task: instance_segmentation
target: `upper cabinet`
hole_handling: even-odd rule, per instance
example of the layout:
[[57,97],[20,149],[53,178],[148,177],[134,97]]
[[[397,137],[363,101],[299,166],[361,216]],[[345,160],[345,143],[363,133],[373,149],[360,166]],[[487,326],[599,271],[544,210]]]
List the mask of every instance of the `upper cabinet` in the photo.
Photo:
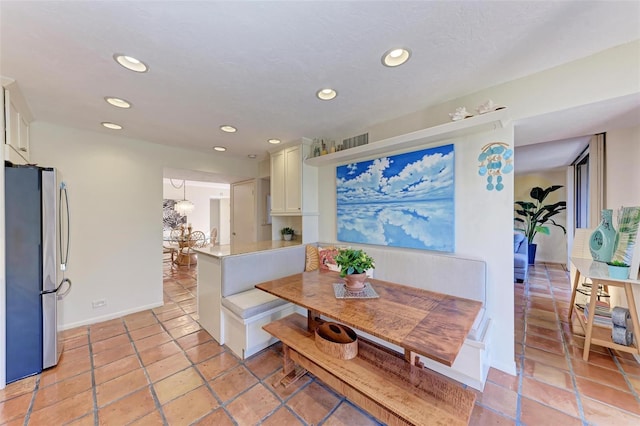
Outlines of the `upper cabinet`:
[[317,169],[304,164],[304,159],[309,156],[311,141],[303,137],[301,143],[289,146],[271,153],[271,215],[291,216],[312,214],[318,215],[317,178]]
[[5,159],[15,164],[25,164],[29,162],[29,126],[32,118],[25,101],[16,83],[7,79],[3,79],[3,83],[4,129],[5,140],[4,141]]

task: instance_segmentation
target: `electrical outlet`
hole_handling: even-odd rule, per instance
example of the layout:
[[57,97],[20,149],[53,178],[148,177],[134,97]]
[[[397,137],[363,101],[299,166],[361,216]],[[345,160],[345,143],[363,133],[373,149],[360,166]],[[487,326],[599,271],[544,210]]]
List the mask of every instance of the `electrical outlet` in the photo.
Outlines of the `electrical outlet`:
[[101,300],[96,300],[92,302],[92,305],[93,309],[101,308],[106,306],[107,304],[105,299],[99,299]]

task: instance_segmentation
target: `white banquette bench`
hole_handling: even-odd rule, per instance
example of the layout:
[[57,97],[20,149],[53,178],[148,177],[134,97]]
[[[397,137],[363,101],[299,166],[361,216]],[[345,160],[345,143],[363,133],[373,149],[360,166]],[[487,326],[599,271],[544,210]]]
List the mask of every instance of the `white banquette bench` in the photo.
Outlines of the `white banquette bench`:
[[[374,278],[411,286],[464,298],[480,301],[483,305],[470,332],[453,365],[449,367],[424,357],[419,357],[426,367],[480,390],[483,390],[490,365],[490,357],[488,341],[490,336],[491,322],[486,313],[486,281],[487,273],[486,262],[482,260],[462,257],[426,251],[394,248],[392,249],[381,246],[362,246],[350,243],[350,247],[363,249],[375,259]],[[367,336],[371,339],[401,352],[402,348],[396,347],[371,336]]]
[[305,265],[305,245],[298,245],[242,254],[217,257],[207,255],[202,251],[198,251],[198,314],[201,325],[221,344],[226,344],[239,358],[243,359],[252,355],[276,342],[274,338],[262,329],[263,325],[293,313],[295,308],[292,304],[255,288],[258,283],[303,272]]
[[[296,311],[306,316],[306,310],[254,288],[258,283],[302,272],[305,266],[305,245],[299,245],[252,253],[219,257],[198,255],[198,312],[202,326],[221,344],[226,344],[241,360],[275,343],[274,337],[262,330],[262,326]],[[361,246],[350,244],[351,247],[362,248],[375,259],[376,267],[373,274],[375,278],[479,301],[486,305],[486,262],[479,260],[415,250],[408,250],[375,246]],[[490,329],[490,321],[482,308],[452,368],[425,358],[421,359],[426,367],[480,390],[484,387],[490,361],[487,343]],[[363,333],[367,337],[402,353],[402,349]],[[331,246],[320,242],[319,247]]]

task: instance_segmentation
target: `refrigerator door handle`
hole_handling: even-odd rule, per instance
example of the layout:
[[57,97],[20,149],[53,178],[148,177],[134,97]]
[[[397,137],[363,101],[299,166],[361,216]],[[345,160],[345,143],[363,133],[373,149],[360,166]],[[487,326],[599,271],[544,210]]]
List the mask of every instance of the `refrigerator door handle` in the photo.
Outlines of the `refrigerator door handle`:
[[58,294],[57,298],[60,300],[63,298],[70,292],[72,284],[71,280],[67,278],[66,278],[61,281],[61,283],[55,289],[42,291],[39,293],[42,295],[57,293],[58,293],[62,286],[66,283],[67,287],[64,292]]
[[[70,233],[70,217],[67,186],[65,182],[61,182],[59,193],[59,201],[58,206],[59,210],[58,215],[60,235],[60,253],[61,259],[60,270],[64,271],[66,270],[69,257]],[[64,231],[66,231],[66,238],[64,238]]]
[[[64,278],[61,282],[59,286],[57,287],[56,292],[58,292],[57,299],[60,300],[64,298],[71,291],[72,283],[70,279],[68,278]],[[67,287],[63,292],[59,292],[60,288],[66,283]]]

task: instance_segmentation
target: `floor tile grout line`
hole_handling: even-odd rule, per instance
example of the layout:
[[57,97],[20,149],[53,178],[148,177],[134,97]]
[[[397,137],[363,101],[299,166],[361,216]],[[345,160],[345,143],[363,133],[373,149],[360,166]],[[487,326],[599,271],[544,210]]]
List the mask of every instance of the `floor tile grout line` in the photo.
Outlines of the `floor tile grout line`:
[[[573,348],[575,346],[570,344],[570,328],[566,334],[563,330],[564,324],[560,315],[562,305],[566,295],[564,289],[565,283],[556,287],[551,282],[550,277],[557,272],[545,263],[544,266],[544,271],[539,271],[546,276],[546,282],[549,287],[549,291],[555,316],[555,323],[560,325],[561,340],[564,351],[565,359],[568,363],[569,373],[576,397],[577,398],[585,397],[578,392],[576,381],[577,375],[573,369],[572,358],[568,350],[569,347]],[[516,358],[519,362],[517,374],[518,384],[517,397],[518,405],[516,411],[516,416],[521,416],[521,412],[522,408],[521,403],[523,382],[525,377],[525,371],[524,363],[526,359],[525,353],[527,333],[526,332],[530,324],[528,321],[529,317],[528,313],[530,310],[527,306],[532,299],[539,296],[544,297],[544,293],[538,293],[541,289],[541,284],[537,283],[535,277],[533,287],[537,287],[535,292],[528,291],[531,284],[526,283],[527,292],[523,290],[521,297],[516,295],[515,302],[518,310],[518,304],[523,303],[522,322],[520,326],[524,329],[521,338],[515,343],[521,345],[522,351]],[[189,316],[195,321],[200,324],[198,319],[193,318],[198,312],[186,313],[191,309],[189,299],[178,301],[174,300],[170,293],[180,292],[179,287],[193,295],[184,285],[192,286],[190,280],[194,280],[193,276],[190,278],[184,277],[180,279],[187,284],[181,284],[177,280],[173,280],[175,287],[174,291],[168,292],[163,292],[166,302],[170,302],[174,304],[176,308],[180,309],[181,316]],[[151,314],[156,322],[160,324],[160,328],[170,336],[170,342],[177,344],[181,351],[187,358],[191,367],[195,367],[198,373],[211,394],[216,400],[220,399],[210,386],[210,382],[204,379],[197,367],[198,364],[187,355],[187,349],[184,349],[177,343],[179,339],[201,331],[207,331],[201,328],[183,336],[175,336],[171,335],[164,321],[160,320],[155,312],[150,308]],[[315,381],[321,386],[326,387],[321,381],[313,376],[311,376],[311,380],[299,389],[287,397],[281,399],[276,393],[276,397],[279,403],[274,409],[262,418],[266,421],[283,407],[296,419],[306,426],[307,424],[287,403],[298,394],[301,390],[305,389]],[[97,401],[96,370],[93,358],[93,344],[90,340],[91,335],[87,326],[87,342],[89,350],[93,398],[94,407],[93,411],[94,423],[98,424],[96,420],[98,413]],[[257,378],[259,383],[266,387],[271,393],[275,393],[269,384],[269,380],[277,375],[278,370],[268,374],[263,379],[259,379],[256,373],[248,367],[244,360],[239,360],[238,365],[231,368],[242,367],[247,369],[251,375]],[[612,357],[617,369],[624,377],[625,383],[629,388],[637,401],[639,398],[628,377],[636,375],[628,375],[622,367],[622,358],[617,358],[611,350],[608,354]],[[139,362],[147,378],[151,392],[153,393],[154,389],[147,371],[146,366],[142,365],[140,354],[131,335],[132,331],[126,323],[124,317],[122,317],[129,342],[134,345],[134,349]],[[357,410],[362,411],[358,406],[353,404],[347,399],[336,394],[339,399],[335,405],[323,418],[318,424],[321,425],[327,422],[336,411],[346,402]],[[226,415],[234,424],[238,424],[236,420],[226,408],[226,404],[220,404],[220,405],[193,422],[197,422],[217,411],[221,407]],[[36,393],[42,390],[41,376],[39,375],[32,391],[33,393],[29,406],[28,414],[30,415],[33,407],[35,403]],[[503,418],[512,420],[510,417],[490,407],[476,404],[483,408],[495,413]],[[599,402],[623,413],[627,411],[602,401],[596,398]],[[227,351],[232,355],[226,346],[222,345],[224,348],[223,352],[210,357],[205,360],[200,360],[203,362],[221,355]],[[247,391],[246,390],[228,400],[230,404]],[[79,373],[59,380],[56,383],[76,377],[84,373]],[[230,371],[229,369],[224,369],[215,378],[222,377]],[[163,414],[162,405],[158,406],[158,399],[155,404],[159,414]],[[583,425],[590,424],[585,420],[583,411],[579,408],[582,418]],[[88,412],[73,421],[87,417],[85,420],[88,420],[89,412]],[[520,426],[525,424],[520,419],[515,423]],[[185,392],[171,401],[173,401],[189,393]],[[279,355],[277,350],[273,348],[267,348],[267,350],[271,350]],[[559,409],[557,411],[569,415],[569,413]],[[168,424],[166,418],[163,418],[163,424]],[[28,423],[28,419],[26,415],[24,425]],[[555,410],[555,408],[545,404],[545,406]],[[519,313],[517,315],[516,321],[519,321]],[[151,412],[140,417],[142,418],[153,412]],[[205,342],[196,342],[203,345]],[[502,384],[494,383],[499,386],[503,386]],[[567,273],[566,268],[562,272]],[[166,322],[172,321],[169,318]],[[543,349],[540,349],[542,351],[549,352]],[[335,393],[331,388],[330,392]],[[254,384],[249,389],[253,389]],[[117,401],[115,400],[106,405]],[[629,413],[635,416],[635,413]],[[211,340],[215,342],[215,338]]]
[[628,378],[628,376],[617,357],[612,353],[612,350],[609,350],[610,353],[615,363],[618,367],[622,375],[625,382],[629,388],[631,393],[634,397],[636,401],[640,403],[640,398],[639,394],[635,390]]
[[[212,410],[207,413],[199,419],[195,420],[198,421],[214,412],[219,409],[222,409],[229,418],[233,420],[233,417],[229,411],[227,410],[226,406],[221,399],[213,389],[210,384],[209,380],[206,379],[203,374],[197,366],[197,364],[188,357],[186,353],[187,351],[182,348],[177,341],[178,339],[174,338],[169,332],[165,325],[162,321],[158,320],[161,326],[170,336],[174,341],[181,349],[185,354],[185,356],[191,365],[180,371],[184,371],[188,368],[193,368],[196,373],[200,376],[204,383],[204,385],[209,391],[213,397],[218,401],[219,407]],[[227,352],[226,347],[223,351],[206,359],[201,361],[202,362],[218,357]],[[215,378],[223,376],[222,373],[215,377]],[[175,400],[179,398],[179,397],[167,402],[168,403]],[[193,334],[199,331],[194,331],[193,333],[189,333],[188,335]],[[212,336],[212,340],[219,344]],[[185,312],[184,315],[191,315]],[[174,300],[169,296],[172,302]],[[222,347],[225,345],[219,345]],[[197,323],[201,326],[199,322]],[[252,371],[248,369],[250,372]],[[236,396],[233,400],[235,400]]]
[[[261,421],[267,419],[281,408],[285,408],[290,412],[294,414],[296,418],[304,424],[308,424],[300,416],[287,405],[288,401],[315,381],[317,380],[313,378],[308,383],[298,389],[287,398],[281,398],[269,384],[266,380],[274,377],[278,373],[279,367],[270,372],[262,379],[246,364],[245,360],[238,359],[239,363],[235,368],[242,367],[246,369],[257,381],[255,384],[242,391],[226,402],[222,401],[215,391],[211,388],[210,381],[205,379],[201,372],[196,368],[201,377],[204,381],[207,387],[218,401],[220,406],[231,419],[234,419],[227,407],[243,395],[247,393],[252,389],[259,384],[265,388],[278,400],[278,405],[261,419]],[[223,372],[210,380],[215,380],[225,375]],[[276,352],[271,348],[265,348],[262,353],[269,351]],[[206,359],[212,359],[228,351],[226,351]],[[197,365],[189,359],[193,366]],[[236,358],[235,355],[231,354]]]
[[30,416],[33,410],[33,407],[35,403],[35,400],[40,389],[39,385],[40,387],[41,374],[38,374],[36,381],[31,399],[23,422],[23,426],[27,426],[30,419]]
[[[135,344],[135,342],[131,336],[127,325],[125,320],[123,319],[124,326],[139,363],[143,371],[148,383],[148,387],[154,401],[155,406],[162,420],[164,426],[168,426],[167,420],[154,387],[154,383],[152,381],[144,364],[140,355],[140,352]],[[152,309],[151,313],[156,320],[160,322],[157,318]],[[140,419],[144,417],[150,413],[145,413]]]
[[[545,271],[550,284],[550,291],[553,299],[554,309],[560,329],[561,335],[561,341],[563,345],[565,359],[568,366],[578,410],[578,413],[584,426],[588,425],[584,412],[584,408],[582,402],[581,394],[578,388],[575,374],[569,350],[570,350],[563,331],[562,330],[562,321],[558,312],[557,301],[553,289],[546,264],[545,265]],[[570,277],[569,280],[571,282]]]
[[[229,417],[233,419],[233,417],[229,411],[228,413],[227,406],[229,405],[258,385],[262,385],[271,393],[275,396],[279,403],[277,407],[262,418],[261,421],[267,418],[278,410],[280,407],[285,406],[285,402],[281,400],[275,392],[273,392],[268,384],[263,381],[277,374],[277,369],[266,376],[265,379],[261,379],[252,371],[250,367],[246,366],[245,361],[238,358],[239,364],[236,368],[242,366],[257,379],[256,383],[250,386],[234,396],[226,402],[222,402],[221,398],[216,398],[221,401],[220,406],[224,408]],[[220,374],[211,380],[215,380],[222,377],[226,374]],[[217,397],[218,397],[217,393],[211,388],[211,392]],[[267,348],[259,353],[265,353],[271,348]],[[205,381],[209,386],[209,381]],[[231,355],[235,357],[235,353]]]
[[527,303],[530,284],[528,278],[524,280],[523,297],[522,296],[523,307],[523,327],[521,340],[522,352],[519,357],[520,359],[520,367],[518,372],[517,370],[518,378],[518,382],[516,402],[516,411],[515,422],[516,426],[520,426],[522,423],[521,419],[522,409],[522,392],[524,376],[524,368],[526,333],[528,320],[527,309],[528,311]]
[[[618,371],[623,377],[630,393],[631,393],[639,403],[640,399],[637,395],[632,384],[627,379],[626,373],[621,366],[617,358],[611,349],[607,347],[607,353],[612,359],[612,360],[616,365]],[[583,377],[574,373],[572,364],[570,364],[572,381],[576,390],[576,394],[579,400],[579,408],[584,416],[583,406],[581,400],[582,400],[582,396],[577,387],[577,382],[576,377]],[[614,409],[629,413],[630,412],[621,408],[602,401],[597,401]],[[618,388],[618,387],[607,384],[602,385],[615,390],[626,392],[627,390]],[[588,425],[589,423],[585,416],[583,419],[583,424]],[[591,377],[584,377],[585,380],[594,381]],[[563,342],[568,346],[565,339],[564,332],[563,335]],[[571,289],[573,292],[573,285],[569,277]],[[565,273],[571,272],[565,268]],[[571,323],[568,323],[568,327],[572,327]],[[569,309],[573,309],[573,307],[569,305]],[[630,414],[637,415],[632,413]]]
[[89,357],[90,364],[91,370],[92,394],[93,404],[93,412],[94,424],[95,426],[99,425],[99,416],[97,398],[97,386],[95,378],[95,367],[93,357],[93,345],[91,341],[91,331],[90,327],[87,327],[87,334]]

